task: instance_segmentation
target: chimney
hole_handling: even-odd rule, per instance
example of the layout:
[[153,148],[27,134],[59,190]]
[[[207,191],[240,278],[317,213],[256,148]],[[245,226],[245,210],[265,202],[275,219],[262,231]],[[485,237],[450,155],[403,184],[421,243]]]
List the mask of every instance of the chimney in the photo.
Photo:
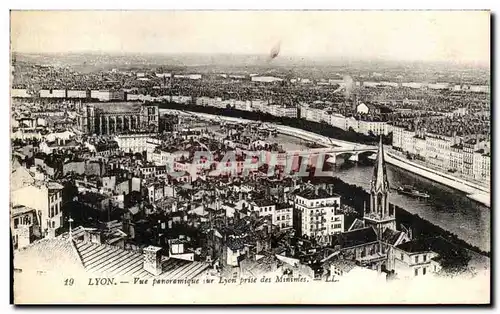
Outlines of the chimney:
[[143,250],[144,257],[144,261],[143,265],[144,269],[145,270],[152,274],[156,276],[161,274],[162,272],[161,261],[161,249],[160,247],[152,246],[150,245]]
[[17,248],[20,249],[25,247],[29,245],[33,236],[33,225],[31,224],[27,225],[23,225],[19,224],[17,230]]
[[238,223],[240,219],[240,214],[239,210],[235,210],[234,215],[234,223]]
[[102,244],[102,233],[96,230],[88,230],[84,235],[84,241],[87,242],[98,244]]

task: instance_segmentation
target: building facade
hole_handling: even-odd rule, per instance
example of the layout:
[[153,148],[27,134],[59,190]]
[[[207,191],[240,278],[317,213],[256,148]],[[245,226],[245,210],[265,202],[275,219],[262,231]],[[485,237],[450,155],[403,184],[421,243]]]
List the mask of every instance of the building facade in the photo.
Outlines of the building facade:
[[330,193],[329,193],[322,189],[317,189],[313,191],[309,190],[302,191],[297,194],[295,200],[295,209],[300,213],[301,221],[301,234],[310,237],[318,238],[327,241],[335,234],[340,233],[344,230],[344,215],[339,212],[339,210],[341,203],[340,196]]
[[149,131],[154,133],[158,132],[159,124],[159,111],[158,106],[148,105],[142,105],[141,103],[125,102],[119,103],[92,103],[83,105],[79,110],[77,117],[77,121],[79,129],[86,134],[109,135],[142,131]]
[[55,182],[37,182],[12,191],[11,192],[11,202],[15,205],[21,205],[35,209],[37,213],[43,235],[51,236],[55,236],[55,231],[63,225],[62,204],[62,194],[63,186]]

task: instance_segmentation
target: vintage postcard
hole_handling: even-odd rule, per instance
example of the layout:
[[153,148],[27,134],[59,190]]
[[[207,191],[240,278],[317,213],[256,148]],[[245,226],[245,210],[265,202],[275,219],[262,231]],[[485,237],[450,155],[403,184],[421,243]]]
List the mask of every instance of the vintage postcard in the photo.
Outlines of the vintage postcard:
[[14,304],[491,304],[491,190],[490,11],[319,11],[11,11],[11,119],[10,231],[11,235]]

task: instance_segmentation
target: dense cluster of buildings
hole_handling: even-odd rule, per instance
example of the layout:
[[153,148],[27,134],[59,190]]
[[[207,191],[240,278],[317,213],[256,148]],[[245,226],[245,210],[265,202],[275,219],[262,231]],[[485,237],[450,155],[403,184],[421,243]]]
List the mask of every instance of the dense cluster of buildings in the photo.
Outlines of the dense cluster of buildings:
[[[15,252],[14,268],[19,271],[45,272],[83,270],[87,272],[184,281],[195,280],[204,276],[228,277],[274,275],[281,280],[341,280],[357,273],[382,279],[427,276],[440,273],[446,259],[455,252],[454,245],[441,238],[414,238],[410,227],[396,223],[395,207],[387,201],[390,190],[385,166],[383,147],[380,141],[369,193],[369,202],[360,214],[345,204],[346,198],[333,183],[310,184],[309,179],[288,175],[280,165],[270,172],[272,154],[279,161],[287,160],[287,153],[280,144],[270,140],[277,131],[259,124],[245,125],[207,122],[194,118],[161,116],[156,101],[264,113],[277,117],[302,119],[372,136],[392,135],[392,146],[417,161],[482,181],[490,177],[490,141],[484,131],[490,120],[480,118],[481,97],[490,92],[488,86],[465,84],[391,82],[374,75],[362,81],[339,79],[284,78],[263,74],[226,75],[178,74],[162,71],[112,71],[86,74],[49,67],[36,66],[26,69],[17,66],[12,92],[12,149],[10,223]],[[428,99],[418,97],[423,92],[431,94],[434,102],[453,98],[456,92],[470,95],[470,104],[462,104],[444,113],[427,109]],[[299,158],[291,160],[291,172],[298,172]],[[228,152],[234,152],[234,159],[224,159]],[[394,102],[390,97],[405,94]],[[408,108],[423,109],[408,112]],[[437,127],[442,121],[447,127]]]
[[404,127],[390,126],[393,138],[392,147],[406,154],[411,158],[420,161],[425,162],[426,165],[452,173],[462,175],[469,179],[489,183],[490,180],[491,146],[490,138],[483,136],[459,136],[455,134],[451,136],[430,133],[422,129],[411,130]]
[[[318,280],[342,278],[354,273],[368,271],[378,278],[428,276],[441,270],[439,240],[413,239],[410,231],[396,229],[394,208],[388,201],[389,189],[381,142],[373,175],[370,200],[363,215],[346,226],[345,207],[333,184],[314,185],[303,179],[286,175],[278,168],[270,177],[266,164],[250,169],[245,176],[245,156],[253,150],[280,150],[277,146],[265,142],[271,134],[253,126],[242,127],[225,125],[214,131],[206,122],[190,119],[179,120],[171,131],[160,133],[155,129],[143,132],[134,128],[158,121],[158,112],[155,106],[141,105],[133,110],[123,103],[75,105],[75,125],[58,134],[50,127],[31,124],[22,128],[39,128],[42,135],[39,142],[19,138],[13,147],[11,199],[11,223],[16,269],[26,271],[33,267],[42,272],[54,270],[49,258],[68,259],[68,266],[59,266],[63,271],[75,267],[91,272],[122,274],[163,279],[194,280],[203,276],[257,276],[270,273],[290,281],[302,277]],[[236,164],[231,171],[220,171],[220,166],[231,167],[223,158],[223,154],[237,148]],[[209,152],[214,159],[195,159],[196,153],[202,151]],[[103,109],[99,115],[88,115],[93,110]],[[39,254],[45,250],[51,250],[52,254]],[[121,108],[117,117],[114,106]]]

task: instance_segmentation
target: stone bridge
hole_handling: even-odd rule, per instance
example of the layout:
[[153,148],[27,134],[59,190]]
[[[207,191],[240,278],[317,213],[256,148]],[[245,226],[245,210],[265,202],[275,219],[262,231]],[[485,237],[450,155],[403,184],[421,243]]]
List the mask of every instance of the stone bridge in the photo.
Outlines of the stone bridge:
[[370,154],[377,153],[377,146],[361,145],[343,145],[336,147],[314,148],[310,149],[302,150],[287,151],[286,154],[290,156],[291,155],[308,155],[310,159],[315,157],[314,156],[322,155],[326,155],[324,160],[330,163],[336,163],[337,157],[341,155],[345,155],[349,156],[350,160],[358,161],[360,154]]

